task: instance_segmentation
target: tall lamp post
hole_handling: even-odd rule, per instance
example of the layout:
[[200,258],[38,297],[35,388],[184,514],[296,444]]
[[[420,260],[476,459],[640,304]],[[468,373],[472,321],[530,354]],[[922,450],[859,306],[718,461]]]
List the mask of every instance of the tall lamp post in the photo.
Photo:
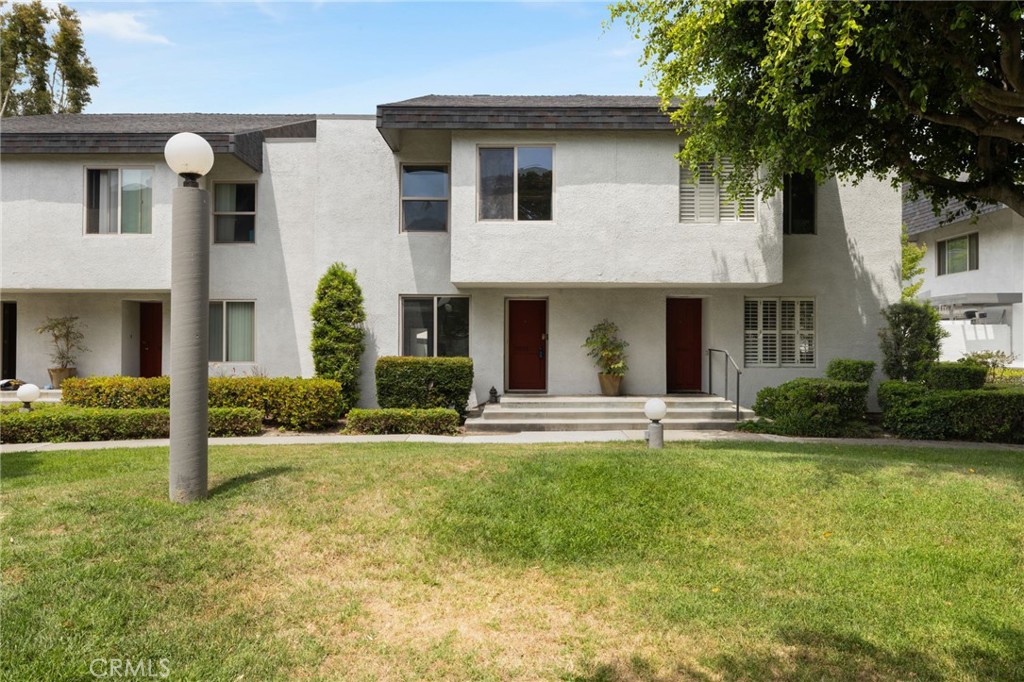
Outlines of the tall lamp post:
[[183,187],[173,189],[172,210],[171,326],[170,333],[171,354],[169,495],[172,502],[188,502],[206,498],[208,490],[208,357],[209,309],[209,194],[198,186],[198,179],[209,172],[214,162],[214,154],[208,142],[197,134],[180,132],[168,140],[164,152],[168,167],[184,179]]

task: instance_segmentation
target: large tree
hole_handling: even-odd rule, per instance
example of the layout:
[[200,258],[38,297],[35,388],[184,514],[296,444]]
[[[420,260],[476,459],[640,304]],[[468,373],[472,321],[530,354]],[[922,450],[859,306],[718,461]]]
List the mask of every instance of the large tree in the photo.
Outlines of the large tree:
[[[937,207],[956,197],[973,209],[978,203],[1001,202],[1024,216],[1024,74],[1022,2],[872,2],[799,0],[771,2],[732,0],[622,0],[611,6],[612,19],[622,19],[645,44],[641,62],[648,67],[666,108],[686,136],[681,160],[691,165],[718,155],[729,156],[744,173],[736,174],[733,187],[777,191],[785,174],[811,170],[821,178],[834,174],[850,179],[873,175],[909,185],[913,196],[923,192]],[[749,170],[762,169],[756,179]]]
[[0,116],[8,116],[59,113],[79,113],[92,100],[88,89],[99,84],[96,72],[85,52],[80,20],[76,12],[61,3],[51,10],[39,0],[27,3],[0,3]]

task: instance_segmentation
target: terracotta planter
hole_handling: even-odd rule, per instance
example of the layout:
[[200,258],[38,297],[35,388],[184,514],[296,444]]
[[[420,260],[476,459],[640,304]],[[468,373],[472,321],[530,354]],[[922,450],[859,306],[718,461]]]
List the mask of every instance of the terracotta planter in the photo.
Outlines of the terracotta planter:
[[621,395],[621,385],[623,377],[620,375],[614,375],[599,373],[598,376],[602,395],[609,396],[616,396]]
[[49,368],[48,371],[51,383],[54,389],[59,389],[63,380],[67,378],[77,376],[77,368]]

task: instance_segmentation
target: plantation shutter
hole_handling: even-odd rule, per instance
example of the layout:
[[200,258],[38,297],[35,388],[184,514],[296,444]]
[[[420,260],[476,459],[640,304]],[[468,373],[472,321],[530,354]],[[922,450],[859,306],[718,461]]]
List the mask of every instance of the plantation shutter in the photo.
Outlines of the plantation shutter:
[[697,222],[697,187],[692,173],[687,165],[680,165],[680,172],[679,197],[679,218],[680,222]]
[[759,364],[759,301],[747,299],[744,303],[744,365],[750,366]]

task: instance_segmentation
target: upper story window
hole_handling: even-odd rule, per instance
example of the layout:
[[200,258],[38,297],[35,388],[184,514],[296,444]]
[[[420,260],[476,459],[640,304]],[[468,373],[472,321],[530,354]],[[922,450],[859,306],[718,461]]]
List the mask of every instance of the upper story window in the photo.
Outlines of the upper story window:
[[727,190],[728,180],[733,171],[733,165],[727,157],[719,160],[721,172],[721,180],[715,177],[713,164],[709,162],[698,164],[696,175],[685,165],[680,165],[679,206],[679,222],[713,223],[720,222],[752,222],[756,220],[756,204],[755,197],[751,192],[732,199]]
[[402,214],[402,230],[412,232],[446,232],[448,223],[449,190],[449,174],[448,167],[443,165],[403,165],[401,177]]
[[814,367],[816,362],[815,300],[811,298],[747,298],[744,302],[744,364],[748,367]]
[[424,297],[410,296],[402,298],[402,355],[408,356],[439,357],[468,356],[469,320],[469,297],[445,296],[430,296]]
[[978,232],[937,242],[938,275],[952,274],[972,270],[977,270],[979,266],[978,251],[979,251]]
[[152,195],[153,171],[149,168],[86,168],[86,234],[152,234]]
[[214,243],[255,243],[256,183],[214,183]]
[[517,146],[513,147],[483,147],[479,149],[479,220],[551,221],[553,212],[553,146]]
[[783,234],[816,234],[815,209],[815,202],[817,182],[813,173],[804,173],[785,176],[783,194]]

